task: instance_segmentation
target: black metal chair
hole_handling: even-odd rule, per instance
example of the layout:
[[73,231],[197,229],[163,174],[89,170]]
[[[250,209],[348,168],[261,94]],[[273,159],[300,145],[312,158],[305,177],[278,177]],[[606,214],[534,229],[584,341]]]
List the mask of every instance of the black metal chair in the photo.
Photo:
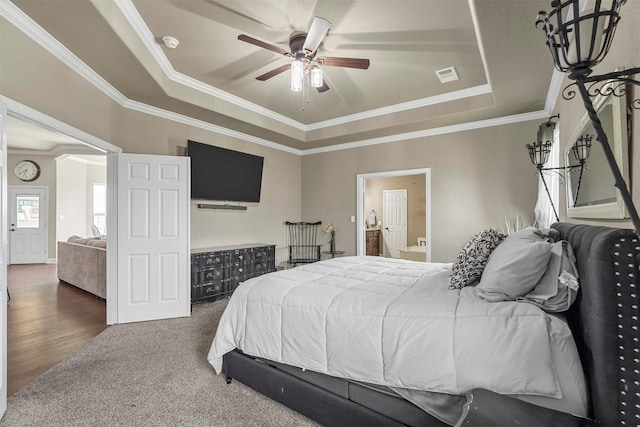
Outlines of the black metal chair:
[[289,246],[289,263],[294,265],[305,263],[312,263],[320,260],[322,244],[317,244],[317,236],[321,225],[321,221],[315,222],[293,222],[285,221],[288,230]]

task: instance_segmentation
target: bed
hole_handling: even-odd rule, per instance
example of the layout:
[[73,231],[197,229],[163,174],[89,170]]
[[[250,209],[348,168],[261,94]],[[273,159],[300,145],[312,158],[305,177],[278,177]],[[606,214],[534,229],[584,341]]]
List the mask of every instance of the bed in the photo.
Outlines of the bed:
[[[554,227],[575,252],[580,283],[579,296],[565,315],[549,315],[531,304],[480,304],[472,288],[445,292],[442,281],[451,265],[396,260],[397,270],[367,257],[339,258],[246,281],[234,294],[223,317],[208,356],[217,372],[224,371],[228,380],[235,379],[325,425],[475,425],[504,425],[505,420],[490,417],[507,414],[513,423],[528,416],[566,423],[569,412],[614,425],[637,425],[640,420],[638,374],[638,354],[637,241],[632,231],[557,222]],[[351,342],[340,343],[339,330],[354,328],[348,317],[367,315],[370,320],[366,329],[378,334],[349,334]],[[435,341],[422,334],[416,318],[448,332]],[[328,281],[335,270],[344,270],[348,275],[359,269],[352,281],[341,279],[338,285]],[[336,309],[316,320],[316,308],[305,303],[312,300]],[[520,352],[536,354],[535,361],[501,356],[515,349]],[[475,334],[489,327],[494,337],[470,342]],[[300,338],[296,331],[304,323],[312,324],[312,331],[300,330],[312,339]],[[427,316],[406,305],[404,301],[419,301]],[[535,323],[548,330],[552,340],[529,327]],[[381,311],[390,311],[392,320],[377,321]],[[308,287],[304,281],[326,282],[324,287]],[[365,285],[361,284],[362,269],[373,279]],[[308,293],[298,293],[303,287],[316,293],[311,299]],[[379,280],[383,270],[392,282]],[[276,305],[287,294],[287,306]],[[435,306],[428,305],[433,298],[442,300]],[[253,321],[246,313],[259,311]],[[517,372],[506,379],[501,372]],[[554,407],[560,400],[569,406]],[[411,392],[423,393],[416,398]]]

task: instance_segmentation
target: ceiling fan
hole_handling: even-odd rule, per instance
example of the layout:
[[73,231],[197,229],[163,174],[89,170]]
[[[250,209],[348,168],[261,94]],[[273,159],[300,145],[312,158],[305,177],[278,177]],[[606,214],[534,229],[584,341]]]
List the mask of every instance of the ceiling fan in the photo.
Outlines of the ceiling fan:
[[331,22],[321,17],[315,17],[308,32],[295,32],[290,36],[289,43],[290,51],[243,34],[238,36],[239,40],[261,47],[294,59],[291,63],[283,65],[257,77],[257,80],[264,81],[290,69],[292,70],[291,89],[295,91],[301,91],[304,75],[309,75],[311,86],[315,87],[320,93],[330,89],[322,77],[320,66],[329,66],[362,69],[368,69],[370,63],[369,59],[317,56],[319,46],[331,26]]

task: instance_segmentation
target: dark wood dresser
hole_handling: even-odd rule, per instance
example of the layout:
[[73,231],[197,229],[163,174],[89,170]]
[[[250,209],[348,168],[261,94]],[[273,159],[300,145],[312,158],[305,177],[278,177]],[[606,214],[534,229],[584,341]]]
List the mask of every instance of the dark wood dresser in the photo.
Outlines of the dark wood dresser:
[[191,250],[191,303],[215,300],[230,296],[240,283],[251,278],[275,271],[275,245],[256,243],[252,244],[217,247]]
[[371,255],[376,256],[380,255],[380,234],[381,234],[380,230],[366,230],[366,255]]

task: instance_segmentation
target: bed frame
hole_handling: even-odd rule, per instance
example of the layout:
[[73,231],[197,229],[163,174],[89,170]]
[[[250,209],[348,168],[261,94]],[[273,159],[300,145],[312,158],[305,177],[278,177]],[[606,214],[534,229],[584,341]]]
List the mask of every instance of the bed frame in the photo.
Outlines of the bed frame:
[[[640,244],[632,230],[565,223],[557,223],[552,226],[560,232],[561,238],[570,242],[576,255],[580,280],[580,291],[577,299],[567,314],[569,323],[574,335],[589,387],[590,421],[526,403],[482,389],[471,390],[467,395],[468,400],[458,426],[505,425],[527,425],[527,420],[537,420],[546,425],[579,425],[640,426],[640,332],[638,287],[640,283]],[[324,425],[339,426],[383,426],[443,426],[447,425],[395,395],[356,383],[307,371],[302,373],[234,351],[224,356],[223,369],[229,383],[234,378],[265,395]]]

